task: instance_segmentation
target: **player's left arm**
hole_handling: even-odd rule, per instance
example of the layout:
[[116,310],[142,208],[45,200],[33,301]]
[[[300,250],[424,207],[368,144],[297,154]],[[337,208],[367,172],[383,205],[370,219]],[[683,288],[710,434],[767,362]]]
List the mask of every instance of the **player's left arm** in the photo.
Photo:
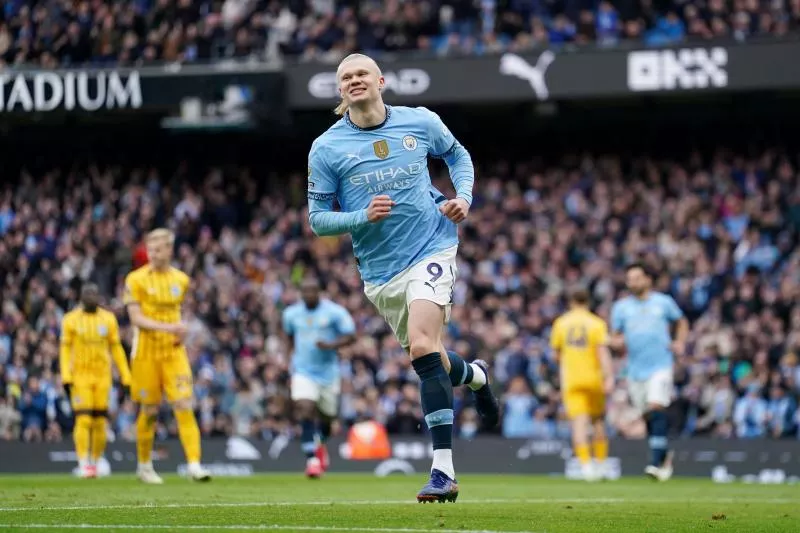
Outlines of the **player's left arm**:
[[440,207],[440,211],[455,223],[460,223],[467,217],[473,198],[472,193],[475,177],[474,166],[469,153],[464,146],[459,143],[437,114],[429,110],[424,110],[429,114],[428,127],[428,151],[430,156],[444,160],[448,167],[450,178],[456,191],[456,198],[445,202]]
[[131,382],[131,373],[125,352],[121,342],[118,322],[115,316],[109,315],[109,330],[108,341],[110,350],[115,364],[119,372],[121,381],[123,386],[130,386]]
[[336,314],[335,323],[336,330],[339,336],[333,341],[329,343],[321,341],[317,344],[320,349],[337,350],[350,345],[356,342],[356,329],[354,321],[352,317],[346,309],[340,308]]
[[602,320],[598,320],[595,330],[595,337],[594,342],[597,347],[597,354],[603,377],[603,382],[604,390],[608,395],[613,391],[615,382],[611,355],[608,347],[609,337],[607,325]]
[[180,326],[176,341],[175,346],[181,345],[184,341],[188,332],[188,325],[184,320],[185,313],[184,312],[184,308],[186,304],[186,297],[189,291],[191,284],[191,279],[189,275],[180,270],[180,274],[182,290],[180,302],[178,322]]
[[673,340],[671,347],[673,354],[677,357],[681,357],[685,352],[686,344],[689,332],[689,324],[687,319],[678,305],[671,296],[666,296],[667,302],[667,318],[674,326],[674,331]]

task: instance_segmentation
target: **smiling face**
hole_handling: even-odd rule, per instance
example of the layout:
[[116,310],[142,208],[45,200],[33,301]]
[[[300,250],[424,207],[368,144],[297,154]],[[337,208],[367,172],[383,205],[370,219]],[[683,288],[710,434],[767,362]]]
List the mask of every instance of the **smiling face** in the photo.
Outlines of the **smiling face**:
[[381,100],[381,91],[384,87],[385,81],[377,64],[370,58],[361,54],[354,54],[344,59],[337,70],[337,79],[343,108],[356,107],[367,108],[371,104]]

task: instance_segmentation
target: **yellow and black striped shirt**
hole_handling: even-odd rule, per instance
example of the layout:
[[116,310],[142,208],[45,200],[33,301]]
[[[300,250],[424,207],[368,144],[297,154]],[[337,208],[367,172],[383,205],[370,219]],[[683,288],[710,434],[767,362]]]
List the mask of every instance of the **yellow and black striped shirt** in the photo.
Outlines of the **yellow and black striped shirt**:
[[[163,271],[154,269],[151,265],[146,265],[126,275],[124,301],[125,305],[138,304],[141,308],[142,313],[145,317],[164,323],[179,323],[181,319],[181,307],[190,283],[190,277],[183,272],[173,267]],[[167,358],[174,354],[177,343],[177,337],[170,333],[140,329],[136,327],[132,351],[132,358],[155,360]]]

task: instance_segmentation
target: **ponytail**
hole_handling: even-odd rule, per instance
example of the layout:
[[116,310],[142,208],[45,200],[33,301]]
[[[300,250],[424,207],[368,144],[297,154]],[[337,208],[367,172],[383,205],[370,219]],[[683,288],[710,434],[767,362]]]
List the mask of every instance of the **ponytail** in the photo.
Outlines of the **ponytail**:
[[347,111],[348,110],[348,106],[346,102],[345,102],[343,98],[334,110],[334,113],[339,116],[343,116]]

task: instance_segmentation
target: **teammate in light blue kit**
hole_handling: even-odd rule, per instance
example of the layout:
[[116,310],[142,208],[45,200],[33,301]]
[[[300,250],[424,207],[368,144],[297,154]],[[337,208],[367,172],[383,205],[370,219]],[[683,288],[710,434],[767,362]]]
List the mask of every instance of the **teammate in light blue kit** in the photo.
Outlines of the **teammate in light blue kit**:
[[336,351],[356,341],[354,320],[345,308],[327,299],[321,299],[318,280],[306,278],[301,285],[301,301],[285,308],[282,319],[283,327],[291,350],[291,396],[295,406],[295,415],[302,427],[301,446],[307,457],[306,475],[311,478],[318,478],[328,469],[329,459],[325,443],[331,432],[331,423],[338,413],[340,386],[339,363]]
[[[671,296],[651,290],[652,279],[643,265],[636,263],[626,268],[626,282],[631,295],[616,302],[611,310],[611,347],[618,350],[627,349],[627,376],[632,404],[641,412],[647,424],[652,459],[644,472],[653,479],[665,481],[671,477],[673,469],[668,446],[668,419],[665,409],[671,404],[673,389],[673,356],[683,356],[688,330],[688,323],[681,310]],[[675,339],[671,339],[670,328],[675,325]]]
[[[343,59],[336,73],[342,100],[336,111],[343,117],[313,142],[309,155],[308,188],[310,225],[316,234],[322,236],[350,233],[367,298],[375,305],[411,357],[413,366],[420,379],[421,402],[433,443],[434,454],[430,480],[417,495],[418,501],[455,501],[458,491],[452,459],[453,385],[467,384],[475,393],[476,406],[486,425],[497,425],[499,407],[489,387],[487,364],[481,360],[468,365],[455,354],[448,354],[442,342],[443,325],[448,321],[457,271],[456,256],[458,241],[457,224],[466,219],[471,204],[474,171],[470,156],[436,114],[424,108],[391,107],[384,104],[381,94],[385,81],[376,63],[366,55],[354,54]],[[449,200],[433,186],[426,166],[429,155],[446,161],[457,196]],[[341,210],[334,211],[335,199]]]

